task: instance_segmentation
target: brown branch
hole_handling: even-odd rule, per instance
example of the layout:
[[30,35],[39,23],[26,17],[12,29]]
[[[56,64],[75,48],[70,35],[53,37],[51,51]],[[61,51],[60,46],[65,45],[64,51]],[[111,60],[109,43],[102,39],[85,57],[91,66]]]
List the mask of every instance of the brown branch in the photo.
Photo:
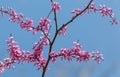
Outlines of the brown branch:
[[[50,55],[49,55],[52,50],[53,45],[57,36],[58,32],[58,28],[57,19],[56,10],[54,10],[54,20],[56,28],[56,31],[52,41],[50,44],[50,46],[48,56],[47,62],[44,68],[43,67],[42,77],[44,77],[47,69],[47,67],[49,63],[51,58]],[[51,4],[53,1],[54,0],[51,0]],[[52,11],[51,10],[51,12],[52,12]]]
[[44,68],[43,67],[42,77],[44,77],[47,67],[51,59],[50,55],[49,55],[52,50],[53,45],[57,36],[58,32],[57,30],[52,41],[50,44],[49,52],[47,62]]
[[49,18],[49,17],[52,12],[52,10],[50,10],[49,14],[48,12],[47,18]]
[[[83,10],[73,18],[68,21],[67,23],[63,24],[63,26],[58,29],[57,30],[58,25],[57,22],[56,11],[54,11],[54,19],[56,27],[56,31],[52,41],[50,45],[48,57],[47,62],[44,68],[43,67],[42,77],[44,77],[46,72],[46,70],[51,58],[50,55],[49,55],[52,49],[53,45],[55,41],[59,31],[64,27],[70,23],[74,20],[80,15],[88,9],[90,4],[91,4],[93,0],[91,0],[85,8],[84,10]],[[50,1],[53,2],[53,0]]]
[[[42,77],[44,77],[45,73],[46,73],[47,67],[49,63],[51,58],[49,54],[48,53],[48,57],[46,65],[43,67]],[[54,44],[50,44],[50,48],[49,51],[50,53],[52,49],[52,45]]]
[[52,2],[53,2],[53,0],[49,0]]
[[67,22],[61,26],[58,30],[59,32],[61,30],[66,26],[72,22],[80,15],[88,9],[90,4],[94,1],[92,0],[90,0],[90,1],[86,7],[78,14],[77,14],[73,17]]
[[58,26],[57,19],[56,10],[54,10],[54,20],[56,28],[56,32],[58,30]]

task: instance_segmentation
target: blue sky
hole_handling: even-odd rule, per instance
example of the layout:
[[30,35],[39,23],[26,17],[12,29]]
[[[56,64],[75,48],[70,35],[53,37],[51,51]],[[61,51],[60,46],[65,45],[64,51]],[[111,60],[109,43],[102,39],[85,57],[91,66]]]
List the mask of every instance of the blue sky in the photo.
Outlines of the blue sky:
[[[58,50],[63,47],[64,47],[68,48],[72,46],[72,42],[75,41],[79,40],[83,47],[83,50],[87,50],[90,52],[99,50],[104,55],[105,61],[103,61],[99,64],[98,64],[93,61],[86,62],[82,62],[78,63],[74,61],[71,62],[58,60],[57,62],[53,64],[52,62],[49,66],[50,70],[47,72],[45,77],[96,77],[120,77],[120,60],[119,62],[120,56],[119,57],[120,51],[120,24],[116,25],[111,25],[111,23],[109,23],[109,17],[103,17],[98,13],[92,13],[90,14],[86,14],[81,17],[78,17],[73,23],[69,24],[66,36],[59,36],[56,41],[53,49],[57,51]],[[0,60],[8,56],[8,55],[7,51],[6,53],[7,47],[5,40],[7,40],[11,32],[18,43],[19,44],[21,49],[29,50],[32,51],[32,47],[35,41],[39,40],[39,33],[33,36],[30,32],[25,31],[24,29],[20,29],[19,25],[15,23],[12,23],[8,21],[9,17],[8,15],[5,15],[5,17],[0,16]],[[11,7],[17,11],[19,13],[23,12],[25,16],[34,20],[34,25],[36,25],[39,23],[39,19],[42,17],[46,17],[51,8],[49,0],[21,0],[1,0],[0,3],[4,8]],[[24,63],[26,64],[15,64],[16,68],[13,70],[14,69],[5,70],[5,72],[1,74],[0,73],[0,77],[40,77],[41,75],[41,70],[39,71],[32,64]],[[62,10],[58,12],[58,21],[59,25],[65,23],[72,15],[69,13],[75,8],[83,8],[83,5],[89,1],[85,0],[87,1],[75,0],[69,0],[71,1],[65,0],[55,0],[59,2],[60,2],[61,6],[62,6]],[[120,9],[119,4],[120,6],[120,1],[118,0],[96,0],[98,1],[93,1],[97,4],[102,4],[112,8],[118,21],[120,21]],[[46,55],[47,51],[43,54]],[[51,22],[53,25],[53,20]],[[52,14],[50,17],[52,18]]]

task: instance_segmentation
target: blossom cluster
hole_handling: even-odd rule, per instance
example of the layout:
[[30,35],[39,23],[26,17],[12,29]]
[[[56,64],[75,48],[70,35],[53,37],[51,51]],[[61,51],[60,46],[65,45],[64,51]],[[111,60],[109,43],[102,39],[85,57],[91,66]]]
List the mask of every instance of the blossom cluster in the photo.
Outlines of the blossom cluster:
[[34,22],[31,18],[26,18],[23,13],[18,14],[16,11],[11,8],[7,8],[5,11],[2,6],[1,8],[0,6],[0,10],[3,17],[5,13],[6,14],[7,14],[11,16],[11,18],[9,18],[9,21],[12,22],[17,22],[20,26],[22,28],[26,29],[28,31],[32,31],[34,34],[37,30],[37,32],[41,30],[41,29],[45,31],[47,31],[49,28],[50,20],[48,18],[42,17],[41,18],[39,24],[40,25],[35,26],[37,27],[33,26]]
[[75,42],[73,42],[74,46],[73,47],[69,49],[63,48],[57,53],[53,51],[50,53],[51,58],[52,62],[54,62],[58,59],[57,58],[61,57],[61,59],[65,58],[63,59],[70,61],[73,59],[77,59],[75,60],[81,62],[82,61],[86,61],[90,59],[92,59],[96,61],[98,63],[100,63],[101,60],[104,60],[103,56],[99,51],[90,53],[87,51],[82,51],[82,47],[79,43]]
[[[118,24],[118,21],[117,23],[115,16],[114,18],[114,14],[111,8],[104,6],[106,5],[101,5],[101,4],[97,7],[96,8],[95,3],[91,3],[89,6],[89,8],[83,13],[81,15],[87,12],[89,13],[94,12],[94,13],[99,12],[101,12],[99,13],[103,16],[109,16],[111,19],[110,23],[111,22],[113,24]],[[71,13],[76,15],[82,13],[80,12],[84,11],[78,8],[76,9],[74,9]]]
[[46,59],[42,57],[43,52],[41,48],[40,50],[40,44],[38,47],[38,44],[34,44],[37,46],[34,46],[33,50],[34,48],[34,52],[32,53],[29,51],[21,51],[19,47],[15,41],[13,40],[13,36],[10,36],[8,40],[7,39],[7,44],[9,47],[8,52],[10,55],[10,57],[9,58],[5,58],[3,62],[1,60],[0,63],[0,73],[4,71],[5,68],[14,68],[14,66],[11,66],[15,63],[19,63],[23,62],[21,63],[28,62],[33,62],[36,67],[37,65],[38,69],[39,69],[43,68],[46,63]]
[[[39,26],[37,27],[39,27],[43,30],[45,31],[49,30],[49,28],[50,20],[47,18],[41,18],[40,21]],[[38,29],[39,29],[40,28],[38,28]]]
[[0,10],[3,17],[5,13],[10,15],[12,17],[8,19],[10,20],[8,21],[14,22],[18,22],[16,23],[20,24],[21,28],[25,28],[28,32],[29,31],[33,30],[32,24],[33,26],[33,20],[31,19],[26,18],[25,22],[24,20],[23,22],[23,18],[25,18],[24,14],[22,13],[18,14],[16,11],[9,7],[8,8],[4,10],[3,7],[0,7]]
[[[48,29],[49,30],[50,21],[49,19],[45,17],[41,17],[40,20],[39,24],[37,26],[33,26],[34,22],[31,18],[26,18],[23,13],[18,14],[16,11],[11,8],[8,7],[5,11],[1,5],[0,10],[3,17],[5,13],[10,15],[12,17],[8,20],[12,22],[16,22],[21,25],[20,26],[20,27],[26,29],[28,31],[32,31],[34,33],[40,31],[41,31],[41,28],[45,33]],[[97,12],[101,12],[99,13],[103,16],[107,15],[111,18],[110,22],[113,24],[118,24],[118,21],[117,23],[115,16],[114,18],[114,14],[111,8],[109,8],[104,5],[99,5],[97,8],[94,3],[91,3],[89,6],[89,8],[81,14],[80,14],[80,13],[84,10],[78,9],[80,8],[75,9],[71,12],[72,14],[77,15],[79,14],[81,15],[87,12],[90,13],[93,11],[96,13]],[[55,10],[60,10],[61,8],[60,4],[57,2],[53,2],[51,3],[52,5],[52,11],[53,9],[55,13],[57,11]],[[65,28],[61,30],[63,31],[59,32],[60,33],[64,35],[65,34],[64,31],[66,31],[66,28],[62,27]]]
[[65,26],[58,32],[59,36],[60,34],[65,35],[66,35],[66,31],[68,28],[69,27]]
[[52,2],[52,10],[54,11],[62,9],[61,8],[60,4],[57,2]]
[[72,9],[71,13],[76,15],[77,14],[81,13],[82,11],[82,10],[78,8],[73,10]]
[[[33,46],[33,48],[34,52],[32,53],[29,51],[20,51],[20,49],[16,42],[13,40],[13,36],[9,36],[11,37],[7,40],[7,44],[9,47],[8,51],[10,55],[10,57],[5,59],[4,59],[3,63],[1,60],[0,63],[0,72],[3,72],[5,68],[14,68],[14,66],[12,66],[13,64],[17,62],[18,63],[31,62],[35,63],[33,64],[39,68],[37,69],[40,69],[44,67],[47,61],[46,59],[42,57],[43,52],[43,48],[44,46],[49,44],[50,43],[46,42],[44,37],[39,39],[42,41],[34,44],[36,45]],[[64,59],[70,61],[73,59],[76,59],[76,61],[86,61],[90,59],[92,59],[96,61],[98,63],[101,61],[99,60],[104,60],[103,56],[101,56],[103,55],[99,53],[101,52],[94,52],[90,53],[86,51],[82,51],[82,47],[79,43],[75,42],[73,42],[74,46],[73,47],[69,49],[65,48],[63,48],[57,53],[58,52],[51,51],[50,55],[52,63],[53,61],[54,63],[57,59],[57,58],[61,57],[61,59]]]

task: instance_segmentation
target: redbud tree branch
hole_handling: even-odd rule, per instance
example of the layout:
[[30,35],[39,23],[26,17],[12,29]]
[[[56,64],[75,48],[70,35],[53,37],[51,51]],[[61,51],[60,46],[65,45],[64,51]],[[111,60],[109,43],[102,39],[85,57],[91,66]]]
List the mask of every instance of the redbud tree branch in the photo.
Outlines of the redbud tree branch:
[[[0,72],[2,72],[5,70],[3,69],[9,67],[14,63],[15,63],[14,61],[19,61],[17,62],[23,61],[34,62],[37,67],[38,65],[38,69],[41,69],[42,67],[42,77],[45,77],[45,74],[47,69],[50,62],[50,61],[54,62],[59,57],[61,57],[68,60],[69,61],[73,59],[76,59],[78,61],[85,61],[90,59],[88,58],[92,58],[99,63],[99,60],[103,60],[103,59],[102,55],[98,52],[94,53],[88,53],[88,51],[85,52],[81,51],[81,46],[78,42],[74,42],[74,47],[70,48],[71,49],[61,48],[60,52],[56,53],[53,51],[52,51],[54,43],[55,43],[56,39],[59,34],[64,34],[68,25],[73,22],[76,18],[84,13],[89,12],[91,12],[91,8],[94,12],[99,11],[103,17],[105,15],[111,16],[109,17],[113,20],[112,22],[116,24],[118,23],[115,21],[113,13],[111,9],[104,6],[100,6],[99,9],[95,7],[94,3],[91,2],[94,0],[90,0],[88,4],[84,8],[83,10],[77,9],[76,11],[76,9],[71,13],[76,14],[65,23],[60,26],[60,28],[58,28],[59,24],[58,23],[57,14],[57,10],[60,10],[60,6],[59,3],[55,2],[52,0],[50,0],[51,4],[52,4],[52,8],[49,12],[47,16],[48,17],[42,17],[40,20],[39,24],[35,28],[33,25],[33,20],[31,19],[26,19],[24,18],[27,18],[22,14],[17,14],[15,10],[13,10],[10,8],[8,8],[5,10],[4,11],[2,7],[0,7],[0,11],[3,16],[5,13],[13,17],[8,20],[12,22],[17,22],[20,26],[22,28],[26,29],[28,31],[39,32],[40,30],[43,35],[43,36],[40,37],[40,42],[35,43],[35,45],[33,47],[34,53],[27,52],[21,51],[20,50],[19,46],[15,44],[12,35],[7,42],[7,43],[9,47],[9,51],[11,58],[6,58],[3,63],[0,60]],[[51,25],[49,29],[50,22],[49,17],[53,12],[54,23],[55,27],[55,31],[53,36],[52,38],[48,37],[50,36],[50,31]],[[42,57],[42,54],[44,46],[49,46],[48,51],[47,59]],[[13,61],[11,61],[12,59]]]
[[90,0],[90,1],[86,7],[78,14],[77,14],[73,17],[67,22],[61,26],[58,30],[59,32],[61,30],[66,26],[72,22],[80,15],[84,13],[89,7],[89,6],[93,1],[94,0]]
[[47,18],[49,18],[49,17],[52,12],[52,10],[50,10],[49,14],[48,12]]
[[[43,67],[42,77],[44,77],[49,63],[51,59],[50,54],[50,53],[52,50],[53,45],[55,41],[59,31],[63,29],[64,27],[72,22],[74,21],[72,20],[74,20],[80,15],[88,9],[90,4],[91,4],[93,0],[90,0],[90,1],[86,7],[78,14],[75,15],[77,16],[75,16],[69,20],[69,21],[64,24],[63,25],[63,26],[58,29],[57,30],[58,27],[56,13],[55,9],[54,12],[54,19],[56,27],[56,31],[52,41],[50,45],[48,57],[47,62],[44,68]],[[53,2],[52,0],[50,1]]]

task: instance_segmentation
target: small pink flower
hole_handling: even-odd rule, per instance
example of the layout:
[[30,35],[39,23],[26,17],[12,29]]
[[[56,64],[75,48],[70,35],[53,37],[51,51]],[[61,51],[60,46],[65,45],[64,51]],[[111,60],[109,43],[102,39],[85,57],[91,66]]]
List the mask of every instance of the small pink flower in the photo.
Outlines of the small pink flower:
[[4,70],[4,63],[0,61],[0,72],[1,74]]
[[81,13],[82,10],[78,8],[76,9],[74,9],[71,13],[76,15],[77,14]]
[[104,60],[103,55],[98,51],[96,52],[92,52],[91,55],[92,59],[96,61],[98,63],[100,63],[100,60]]
[[65,35],[66,35],[67,26],[65,26],[62,28],[63,29],[58,32],[59,36],[60,34]]
[[94,2],[93,4],[92,2],[89,6],[89,8],[94,8],[95,6]]
[[74,46],[80,49],[81,51],[82,47],[78,42],[77,42],[73,42]]
[[25,17],[23,13],[21,13],[18,15],[22,18],[24,18]]
[[73,59],[77,59],[75,60],[80,62],[83,61],[87,61],[92,58],[94,60],[98,63],[102,60],[103,60],[103,58],[102,54],[101,54],[98,52],[90,53],[87,51],[82,51],[81,49],[81,45],[79,43],[75,42],[74,41],[74,46],[71,48],[70,49],[62,48],[61,49],[58,53],[56,53],[53,51],[52,50],[50,54],[52,62],[55,62],[59,56],[60,57],[62,58],[60,59],[64,59],[70,61]]
[[13,39],[13,38],[11,35],[10,37],[7,41],[7,43],[9,47],[8,51],[10,54],[10,58],[6,58],[3,63],[4,63],[3,69],[4,68],[13,68],[12,64],[18,62],[19,63],[23,62],[22,63],[26,61],[27,62],[34,62],[34,64],[39,68],[37,69],[43,68],[43,67],[46,63],[47,60],[46,59],[42,57],[42,52],[43,54],[42,49],[43,51],[44,41],[43,43],[44,39],[40,40],[42,41],[37,43],[33,46],[34,52],[32,53],[28,51],[27,52],[23,51],[20,51],[20,48],[19,47]]
[[1,74],[4,70],[4,68],[0,67],[0,72]]
[[34,21],[31,19],[26,19],[27,25],[33,25]]
[[57,2],[52,2],[52,10],[56,10],[54,11],[59,10],[61,9],[61,8],[60,4]]
[[[48,30],[49,30],[49,28],[50,20],[47,18],[44,17],[40,19],[39,27],[36,27],[39,28],[45,31]],[[36,29],[38,30],[40,29]]]

